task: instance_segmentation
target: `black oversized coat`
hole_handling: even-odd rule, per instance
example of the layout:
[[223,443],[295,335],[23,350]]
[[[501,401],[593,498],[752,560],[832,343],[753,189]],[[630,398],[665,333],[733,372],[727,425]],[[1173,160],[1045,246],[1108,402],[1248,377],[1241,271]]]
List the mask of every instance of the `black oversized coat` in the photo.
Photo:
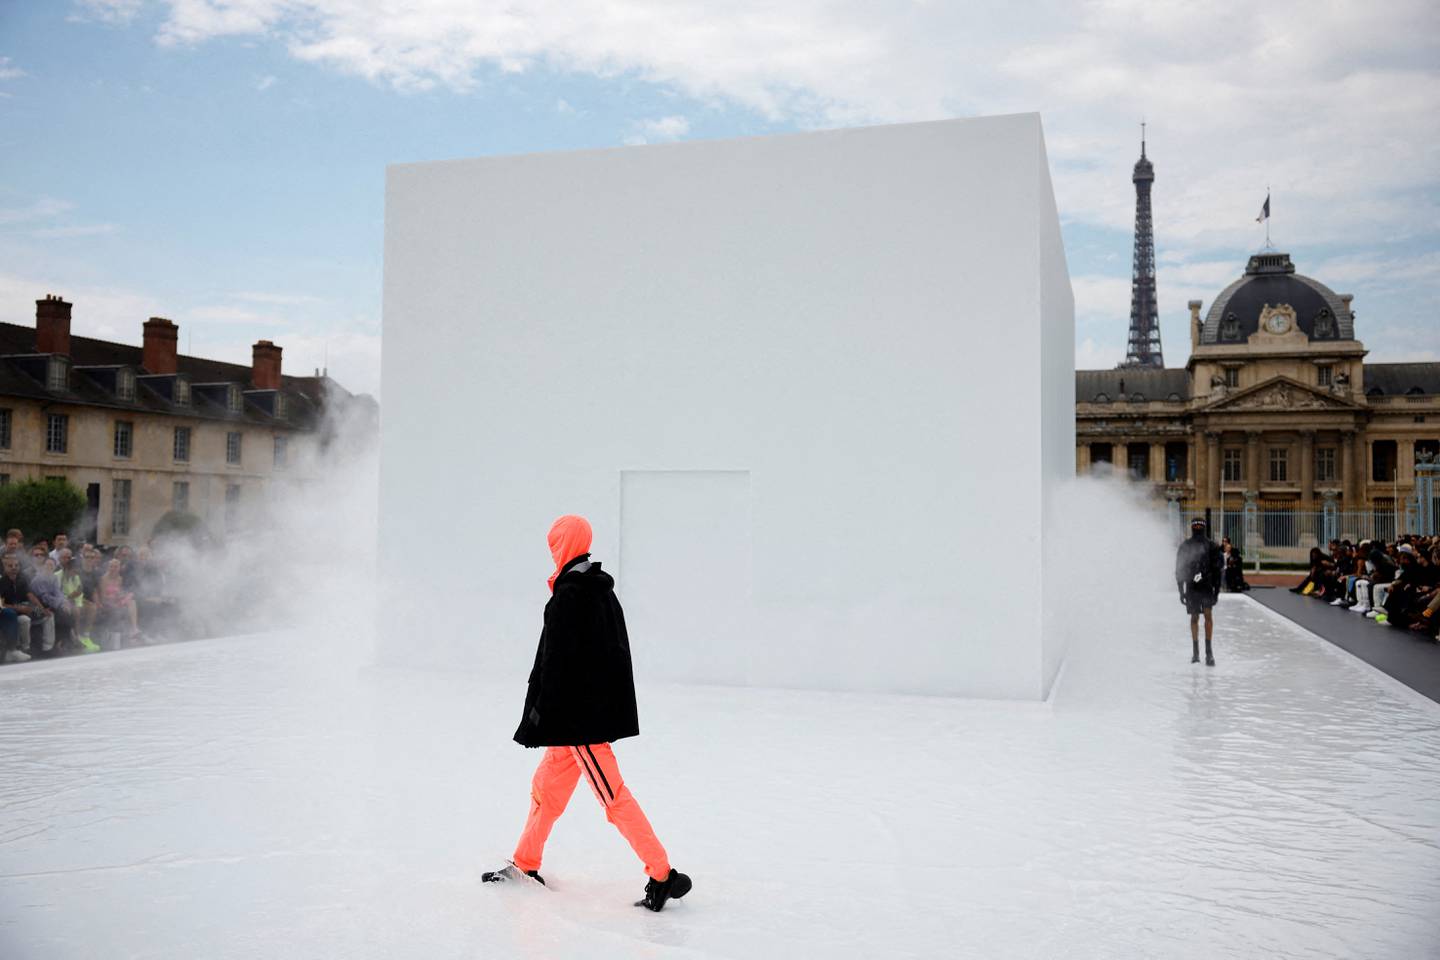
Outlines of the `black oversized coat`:
[[623,612],[614,592],[614,579],[584,555],[570,562],[555,582],[553,594],[544,610],[544,624],[530,678],[522,719],[513,739],[526,747],[559,746],[605,743],[638,735],[638,719],[632,665]]

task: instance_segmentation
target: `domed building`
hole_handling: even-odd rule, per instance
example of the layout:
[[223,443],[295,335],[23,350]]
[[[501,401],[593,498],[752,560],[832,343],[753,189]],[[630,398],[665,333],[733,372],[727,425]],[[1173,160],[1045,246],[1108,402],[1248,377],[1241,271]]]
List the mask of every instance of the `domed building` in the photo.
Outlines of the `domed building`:
[[1083,472],[1107,462],[1148,484],[1186,514],[1211,512],[1213,521],[1237,540],[1248,532],[1251,550],[1264,546],[1267,556],[1289,558],[1330,537],[1390,536],[1413,529],[1421,506],[1416,500],[1416,464],[1440,455],[1440,363],[1365,363],[1366,349],[1358,337],[1352,297],[1298,273],[1288,253],[1267,251],[1251,256],[1242,275],[1222,290],[1206,310],[1202,301],[1190,301],[1190,357],[1183,369],[1123,367],[1076,373],[1077,467]]

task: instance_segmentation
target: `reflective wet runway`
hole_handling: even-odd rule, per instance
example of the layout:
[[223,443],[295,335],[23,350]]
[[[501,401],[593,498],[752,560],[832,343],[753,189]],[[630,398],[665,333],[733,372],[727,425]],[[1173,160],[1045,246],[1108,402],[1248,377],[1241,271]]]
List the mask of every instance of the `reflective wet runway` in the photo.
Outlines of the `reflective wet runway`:
[[0,957],[458,957],[1424,957],[1440,942],[1440,708],[1244,598],[1222,598],[1215,669],[1189,665],[1184,619],[1172,603],[1076,613],[1085,626],[1050,704],[704,687],[641,688],[642,737],[616,745],[621,768],[678,867],[695,876],[695,892],[658,916],[633,908],[645,878],[588,793],[577,792],[546,853],[550,891],[481,887],[477,877],[509,852],[527,809],[529,775],[538,755],[509,743],[523,693],[514,683],[449,672],[355,667],[340,644],[296,634],[208,642],[0,670]]

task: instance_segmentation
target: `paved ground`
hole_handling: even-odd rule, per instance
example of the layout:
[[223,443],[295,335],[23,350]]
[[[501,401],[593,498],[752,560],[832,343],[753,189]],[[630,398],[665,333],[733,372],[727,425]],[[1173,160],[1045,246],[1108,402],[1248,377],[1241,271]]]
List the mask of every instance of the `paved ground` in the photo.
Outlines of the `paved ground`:
[[641,685],[642,737],[616,745],[626,777],[679,867],[694,876],[694,892],[659,915],[635,908],[644,874],[586,787],[580,787],[545,851],[549,890],[486,888],[478,876],[510,851],[527,810],[535,754],[510,742],[524,683],[452,670],[356,669],[349,633],[302,632],[142,649],[0,669],[0,959],[15,960],[314,958],[677,960],[792,957],[1059,960],[1384,960],[1432,957],[1440,936],[1440,707],[1247,597],[1222,596],[1216,622],[1217,667],[1190,664],[1188,621],[1171,591],[1076,606],[1072,649],[1050,702],[1034,703],[743,688]]
[[1440,703],[1440,644],[1410,632],[1376,624],[1371,620],[1342,608],[1332,607],[1322,601],[1293,594],[1287,589],[1252,589],[1249,596],[1428,697]]

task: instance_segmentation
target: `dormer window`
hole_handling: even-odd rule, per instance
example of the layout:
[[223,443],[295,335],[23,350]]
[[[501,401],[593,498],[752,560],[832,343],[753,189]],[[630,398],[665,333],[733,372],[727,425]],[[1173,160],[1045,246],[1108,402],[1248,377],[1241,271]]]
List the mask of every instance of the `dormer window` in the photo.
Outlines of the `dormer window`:
[[174,384],[174,405],[187,407],[191,404],[190,385],[188,379],[181,377],[177,377]]
[[128,402],[134,402],[136,395],[136,381],[134,371],[127,369],[122,369],[117,372],[116,383],[116,392],[118,399]]
[[49,360],[47,371],[47,389],[53,392],[61,392],[68,391],[69,377],[69,362],[65,357],[53,356]]
[[229,412],[239,414],[242,410],[242,394],[241,389],[238,385],[232,384],[227,388],[227,407]]
[[1333,339],[1337,337],[1337,332],[1334,317],[1328,308],[1322,308],[1316,316],[1313,327],[1313,338],[1318,339]]
[[288,397],[282,393],[277,393],[275,405],[275,415],[277,419],[286,419],[288,416]]
[[1239,340],[1239,318],[1233,313],[1228,313],[1222,321],[1220,335],[1222,340],[1227,341],[1235,341]]
[[1137,403],[1146,402],[1146,398],[1144,394],[1137,392],[1130,394],[1129,400],[1133,403]]
[[1101,392],[1096,395],[1093,402],[1100,403],[1109,403],[1111,398],[1105,393]]

